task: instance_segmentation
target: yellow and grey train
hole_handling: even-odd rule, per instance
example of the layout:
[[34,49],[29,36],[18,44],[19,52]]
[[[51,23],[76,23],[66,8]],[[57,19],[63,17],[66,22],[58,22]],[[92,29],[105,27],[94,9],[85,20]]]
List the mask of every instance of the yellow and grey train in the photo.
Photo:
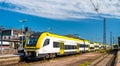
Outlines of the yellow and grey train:
[[103,45],[95,42],[91,42],[87,40],[78,39],[67,37],[54,34],[47,32],[43,32],[41,33],[34,33],[30,35],[30,36],[26,38],[24,44],[25,42],[24,50],[27,57],[38,58],[44,58],[42,57],[49,58],[56,57],[58,55],[63,55],[74,54],[78,53],[91,51],[95,51],[99,50],[102,46]]

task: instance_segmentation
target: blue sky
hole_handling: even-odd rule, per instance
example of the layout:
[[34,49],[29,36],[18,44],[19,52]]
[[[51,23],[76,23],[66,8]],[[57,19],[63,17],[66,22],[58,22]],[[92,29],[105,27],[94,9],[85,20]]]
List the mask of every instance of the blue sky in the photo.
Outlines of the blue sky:
[[[120,32],[119,28],[120,22],[119,18],[120,16],[119,11],[120,9],[118,7],[119,5],[118,0],[113,1],[111,0],[106,0],[103,4],[102,2],[98,0],[98,1],[93,0],[94,3],[98,5],[102,4],[102,6],[99,6],[99,14],[94,11],[94,8],[88,0],[83,1],[75,0],[73,3],[73,0],[66,1],[58,0],[59,1],[54,0],[48,1],[50,0],[34,0],[36,1],[30,0],[25,0],[21,1],[17,0],[11,0],[3,1],[5,0],[0,0],[0,25],[2,25],[7,28],[14,28],[21,29],[22,25],[23,24],[19,22],[19,20],[26,20],[28,21],[24,23],[24,25],[29,27],[30,28],[35,31],[47,31],[58,34],[62,35],[71,34],[79,34],[79,38],[80,37],[90,40],[100,42],[102,43],[103,35],[103,21],[102,17],[106,17],[107,18],[106,20],[107,26],[106,24],[107,32],[107,43],[109,43],[110,37],[110,32],[112,32],[115,39],[115,42],[117,42],[117,37],[120,36]],[[109,6],[112,7],[109,9],[105,9]],[[52,28],[52,30],[49,30],[49,28]],[[81,5],[85,5],[86,6],[81,6]],[[118,9],[117,11],[116,8],[118,8]],[[31,3],[32,1],[32,5]]]

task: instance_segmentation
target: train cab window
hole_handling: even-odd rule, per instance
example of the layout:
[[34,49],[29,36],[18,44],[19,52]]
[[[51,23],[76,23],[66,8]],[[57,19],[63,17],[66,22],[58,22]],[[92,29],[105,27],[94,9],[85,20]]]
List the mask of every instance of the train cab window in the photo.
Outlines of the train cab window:
[[50,39],[45,39],[43,46],[49,45]]
[[55,48],[59,48],[60,44],[60,42],[53,42],[53,47]]

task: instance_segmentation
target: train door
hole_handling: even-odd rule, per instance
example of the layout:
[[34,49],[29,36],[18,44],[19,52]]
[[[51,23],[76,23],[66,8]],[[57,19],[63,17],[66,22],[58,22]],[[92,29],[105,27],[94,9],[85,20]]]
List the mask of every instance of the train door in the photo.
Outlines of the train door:
[[77,53],[81,52],[80,51],[79,47],[80,49],[80,44],[77,43],[77,48],[76,46],[77,50]]
[[90,46],[92,44],[88,44],[88,51],[90,52],[91,51]]
[[60,54],[64,54],[64,42],[62,40],[60,43]]

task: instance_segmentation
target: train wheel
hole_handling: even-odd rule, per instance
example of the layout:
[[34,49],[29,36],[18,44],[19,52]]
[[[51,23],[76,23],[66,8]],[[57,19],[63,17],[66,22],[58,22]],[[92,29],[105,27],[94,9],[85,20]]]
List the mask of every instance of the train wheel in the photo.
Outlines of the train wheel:
[[50,55],[48,54],[46,54],[45,59],[51,58],[50,57]]
[[51,52],[50,54],[50,58],[53,58],[53,54]]
[[54,54],[53,52],[53,58],[57,57],[56,56],[55,52]]
[[50,58],[55,58],[56,56],[56,54],[54,53],[50,53]]

